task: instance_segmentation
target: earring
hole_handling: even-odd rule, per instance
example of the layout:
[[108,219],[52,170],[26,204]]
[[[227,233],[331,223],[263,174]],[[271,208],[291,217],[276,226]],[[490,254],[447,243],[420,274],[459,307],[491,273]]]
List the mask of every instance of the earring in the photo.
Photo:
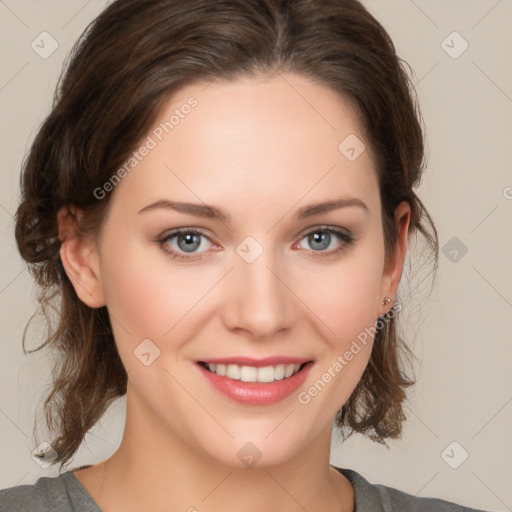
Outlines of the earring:
[[385,305],[390,303],[391,301],[391,300],[389,297],[385,297],[381,304],[384,306]]

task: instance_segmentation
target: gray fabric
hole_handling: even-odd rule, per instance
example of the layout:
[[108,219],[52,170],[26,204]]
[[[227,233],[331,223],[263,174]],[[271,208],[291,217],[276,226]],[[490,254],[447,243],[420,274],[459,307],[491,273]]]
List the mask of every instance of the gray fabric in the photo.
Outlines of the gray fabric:
[[348,469],[335,468],[345,476],[352,484],[355,490],[356,502],[355,512],[486,512],[481,509],[475,509],[459,505],[443,500],[432,498],[417,497],[387,486],[370,483],[358,473],[352,470]]
[[[73,474],[72,469],[56,477],[41,477],[32,485],[22,485],[0,490],[0,512],[102,512],[100,508]],[[355,490],[356,502],[355,512],[484,512],[484,511],[465,507],[442,500],[430,498],[420,498],[383,485],[375,485],[370,483],[358,473],[349,469],[335,468],[351,482]]]
[[32,485],[21,485],[2,490],[0,490],[0,512],[102,512],[100,508],[70,470],[63,473],[57,477],[41,477]]

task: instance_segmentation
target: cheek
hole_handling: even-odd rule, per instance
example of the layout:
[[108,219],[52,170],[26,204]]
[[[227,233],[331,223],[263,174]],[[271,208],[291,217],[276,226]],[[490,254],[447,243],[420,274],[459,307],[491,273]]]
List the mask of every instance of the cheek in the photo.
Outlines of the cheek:
[[347,253],[345,259],[334,265],[326,265],[320,270],[310,270],[301,272],[295,279],[297,294],[301,297],[307,298],[307,304],[309,308],[328,328],[328,332],[333,344],[343,345],[347,340],[357,336],[361,332],[375,324],[378,314],[376,308],[378,304],[381,284],[383,252],[378,243],[368,242],[351,253]]
[[150,338],[157,333],[161,334],[169,326],[161,325],[162,313],[164,308],[172,308],[172,299],[177,300],[176,294],[168,293],[165,301],[162,292],[167,285],[164,280],[165,276],[159,276],[159,271],[152,264],[145,264],[148,260],[145,254],[126,238],[114,235],[108,237],[108,241],[102,249],[102,257],[100,261],[103,290],[110,316],[113,320],[113,326],[122,337],[126,337],[128,333],[134,344],[138,338]]
[[[162,301],[160,290],[154,286],[156,277],[151,275],[151,269],[141,269],[140,263],[127,257],[123,259],[122,263],[106,262],[105,271],[108,277],[104,282],[104,291],[109,312],[115,323],[121,324],[131,335],[149,337],[156,332],[162,331],[167,326],[161,325],[162,309],[169,306],[169,302],[174,295],[169,294],[166,301]],[[148,327],[152,326],[151,333]]]
[[162,341],[171,338],[169,332],[180,329],[182,320],[188,315],[194,313],[196,307],[218,278],[214,269],[192,271],[185,266],[181,267],[167,259],[163,253],[158,253],[158,248],[154,247],[150,249],[139,242],[119,238],[112,238],[108,245],[104,247],[101,263],[101,273],[103,278],[103,289],[109,312],[112,318],[116,339],[126,344],[125,340],[129,338],[128,344],[135,346],[146,338]]
[[308,387],[302,388],[297,398],[304,410],[316,417],[330,419],[349,398],[359,381],[368,363],[372,350],[377,319],[375,311],[375,298],[378,292],[379,274],[372,266],[361,266],[351,272],[348,267],[329,279],[325,276],[318,282],[320,291],[312,295],[309,306],[328,327],[323,328],[323,343],[319,344],[319,360],[308,380]]
[[379,299],[384,253],[378,235],[362,244],[341,263],[330,268],[326,266],[321,273],[317,273],[313,279],[309,273],[298,279],[302,289],[298,293],[308,297],[308,306],[321,321],[316,324],[322,326],[323,340],[319,364],[308,380],[312,386],[302,390],[298,398],[299,403],[308,407],[310,411],[315,410],[317,414],[333,415],[347,400],[359,381],[371,355],[377,318],[376,303]]
[[[326,273],[320,278],[315,278],[314,282],[315,290],[309,289],[309,293],[304,292],[301,296],[307,297],[307,304],[313,313],[325,322],[335,336],[346,334],[354,329],[363,328],[376,321],[375,301],[379,290],[379,282],[377,276],[367,271],[360,270],[351,272],[348,269],[334,273]],[[311,279],[308,284],[304,280],[304,288],[311,286]]]

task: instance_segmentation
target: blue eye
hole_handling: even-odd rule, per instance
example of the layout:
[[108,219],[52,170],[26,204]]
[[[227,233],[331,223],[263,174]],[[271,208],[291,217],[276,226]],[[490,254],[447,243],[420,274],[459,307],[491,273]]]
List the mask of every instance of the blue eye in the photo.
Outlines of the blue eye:
[[[169,233],[165,234],[157,240],[164,252],[174,259],[190,261],[194,261],[203,257],[202,253],[207,252],[212,243],[206,235],[200,231],[187,228],[182,228]],[[353,244],[354,238],[347,232],[332,228],[326,227],[318,227],[313,230],[305,234],[294,247],[304,249],[301,246],[302,241],[306,239],[311,249],[305,248],[313,258],[332,256],[341,252]]]
[[[311,256],[318,257],[330,256],[338,253],[348,247],[354,242],[354,238],[346,232],[340,230],[324,227],[326,228],[318,228],[306,234],[301,240],[301,242],[306,239],[312,250]],[[331,250],[325,250],[329,248]]]
[[[158,240],[164,251],[175,259],[198,259],[182,254],[197,254],[197,249],[204,246],[202,239],[210,240],[202,232],[186,229],[181,229],[168,234]],[[176,245],[169,243],[176,241]]]

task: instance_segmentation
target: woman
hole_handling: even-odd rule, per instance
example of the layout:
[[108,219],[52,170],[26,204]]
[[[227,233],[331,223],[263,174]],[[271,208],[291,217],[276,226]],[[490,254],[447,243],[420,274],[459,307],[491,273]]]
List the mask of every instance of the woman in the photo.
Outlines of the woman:
[[406,73],[384,28],[355,0],[241,0],[235,1],[116,0],[95,20],[79,42],[62,81],[55,106],[36,137],[23,171],[22,200],[16,216],[16,239],[22,256],[30,263],[41,290],[42,307],[61,296],[59,328],[44,342],[62,352],[54,386],[46,402],[49,425],[58,424],[49,454],[62,468],[112,401],[126,393],[127,411],[124,435],[119,449],[107,460],[0,492],[2,510],[126,510],[258,510],[271,507],[280,511],[470,510],[461,506],[432,498],[418,498],[387,487],[372,485],[355,471],[329,466],[331,423],[381,442],[400,436],[406,387],[411,385],[398,355],[406,346],[395,332],[400,305],[397,295],[409,238],[419,231],[437,257],[437,233],[430,217],[414,191],[423,171],[423,138],[419,115]]

